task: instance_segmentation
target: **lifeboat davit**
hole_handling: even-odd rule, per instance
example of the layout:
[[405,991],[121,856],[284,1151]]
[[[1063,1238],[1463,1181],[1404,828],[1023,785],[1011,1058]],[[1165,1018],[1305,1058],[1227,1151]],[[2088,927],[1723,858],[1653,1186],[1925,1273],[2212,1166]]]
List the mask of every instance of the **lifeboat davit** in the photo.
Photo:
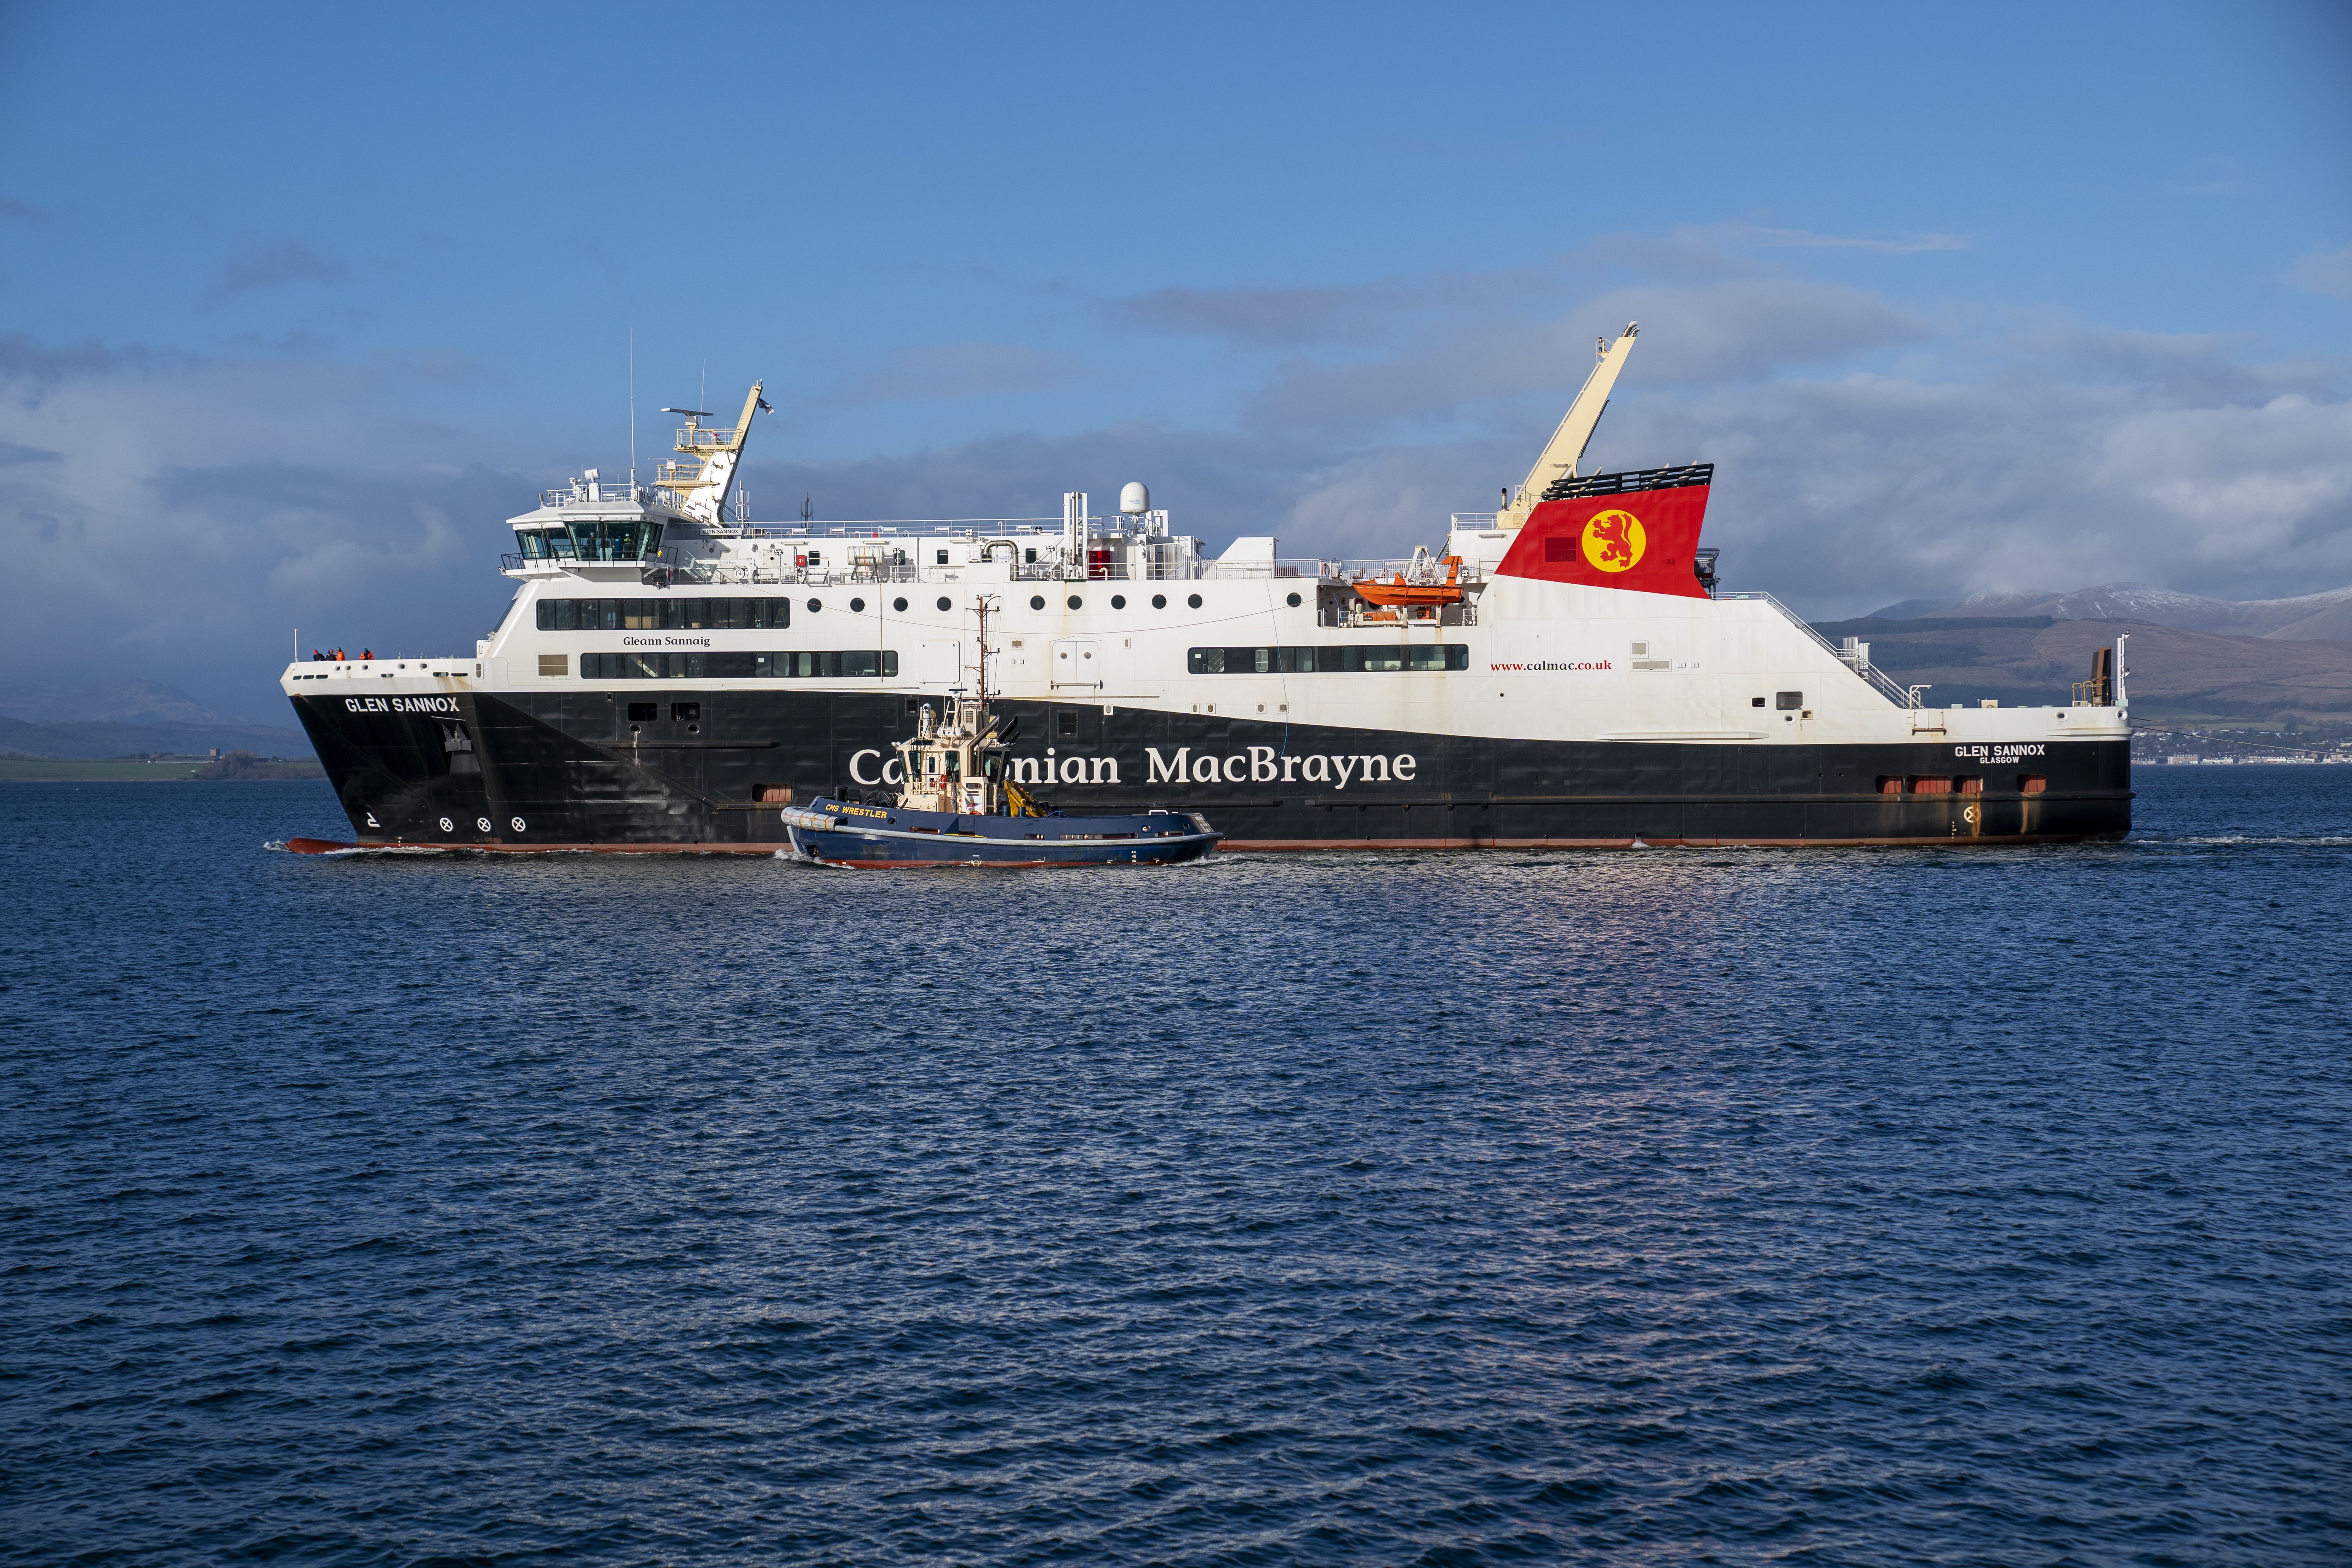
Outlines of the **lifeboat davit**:
[[[1456,554],[1433,560],[1423,548],[1418,549],[1413,561],[1389,579],[1370,579],[1353,584],[1354,593],[1370,604],[1391,608],[1437,608],[1460,603],[1465,595],[1460,581],[1461,558]],[[1441,565],[1444,570],[1441,579],[1436,571]]]

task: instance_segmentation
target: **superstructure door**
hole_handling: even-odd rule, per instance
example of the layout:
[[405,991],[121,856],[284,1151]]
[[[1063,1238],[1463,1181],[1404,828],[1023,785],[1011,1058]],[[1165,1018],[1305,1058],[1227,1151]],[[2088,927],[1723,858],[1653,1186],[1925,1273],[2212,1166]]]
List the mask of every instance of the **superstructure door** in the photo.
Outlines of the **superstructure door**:
[[915,676],[919,681],[952,686],[962,684],[962,670],[960,641],[925,641],[919,645]]
[[1058,639],[1054,642],[1051,683],[1055,689],[1071,688],[1098,689],[1102,683],[1098,643],[1092,639]]

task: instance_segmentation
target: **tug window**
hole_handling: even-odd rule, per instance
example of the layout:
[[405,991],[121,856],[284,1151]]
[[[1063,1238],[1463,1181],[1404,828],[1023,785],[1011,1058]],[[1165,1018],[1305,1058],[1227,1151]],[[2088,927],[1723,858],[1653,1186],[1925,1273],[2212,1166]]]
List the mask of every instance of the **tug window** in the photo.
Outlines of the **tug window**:
[[627,707],[627,719],[633,722],[651,721],[656,718],[658,711],[658,703],[629,703]]
[[695,701],[680,701],[671,703],[671,718],[674,722],[699,722],[699,703]]
[[1198,647],[1188,650],[1188,674],[1378,672],[1467,670],[1470,654],[1466,645],[1307,646],[1279,647]]
[[1071,710],[1057,710],[1056,714],[1057,737],[1061,739],[1072,739],[1077,735],[1077,713]]
[[786,629],[791,626],[791,602],[774,597],[678,596],[657,599],[541,599],[536,605],[537,627],[543,631],[649,629]]
[[581,655],[581,679],[605,681],[675,679],[895,679],[900,671],[897,650],[800,650],[771,652],[698,651],[590,653]]
[[1774,704],[1776,710],[1785,711],[1802,710],[1803,704],[1803,695],[1801,691],[1780,691],[1775,694]]

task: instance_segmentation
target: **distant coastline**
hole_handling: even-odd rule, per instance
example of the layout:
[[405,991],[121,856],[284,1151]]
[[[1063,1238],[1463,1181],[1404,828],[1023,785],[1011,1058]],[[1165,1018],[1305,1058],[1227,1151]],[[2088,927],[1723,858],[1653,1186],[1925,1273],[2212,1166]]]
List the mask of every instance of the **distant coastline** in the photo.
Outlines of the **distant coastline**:
[[324,780],[324,770],[312,759],[289,760],[239,752],[222,756],[189,756],[73,758],[0,754],[0,783],[110,782],[288,782]]

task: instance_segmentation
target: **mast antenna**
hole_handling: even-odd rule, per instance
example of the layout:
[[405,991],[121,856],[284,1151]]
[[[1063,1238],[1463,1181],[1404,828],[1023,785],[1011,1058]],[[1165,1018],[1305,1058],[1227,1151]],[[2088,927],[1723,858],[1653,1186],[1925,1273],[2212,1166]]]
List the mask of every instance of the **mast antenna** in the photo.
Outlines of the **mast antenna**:
[[629,374],[628,379],[628,409],[630,452],[630,486],[634,496],[636,483],[636,434],[634,413],[634,328],[629,329],[628,348]]

